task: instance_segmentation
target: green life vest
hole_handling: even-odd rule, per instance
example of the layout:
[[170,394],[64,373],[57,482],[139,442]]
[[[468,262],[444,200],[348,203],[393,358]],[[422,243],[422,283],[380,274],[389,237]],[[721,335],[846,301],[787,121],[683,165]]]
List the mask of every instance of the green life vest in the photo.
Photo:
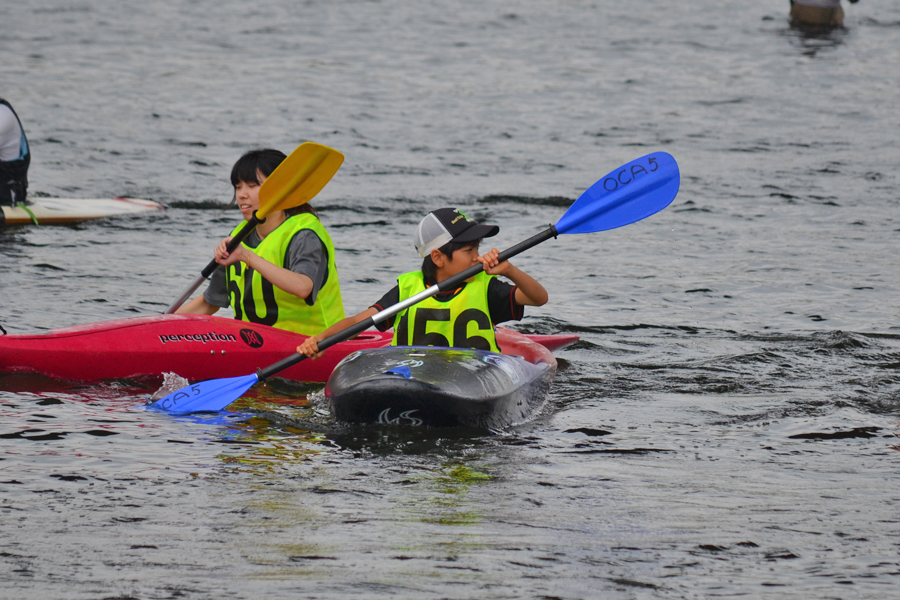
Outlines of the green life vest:
[[[487,300],[488,285],[492,277],[481,272],[470,281],[449,301],[441,302],[433,297],[426,299],[398,314],[395,319],[392,345],[438,346],[481,349],[499,353],[491,320]],[[401,301],[425,290],[424,278],[420,271],[403,274],[398,279]]]
[[[326,281],[319,291],[314,304],[309,305],[306,300],[298,297],[275,286],[253,269],[239,261],[226,269],[226,289],[237,319],[249,322],[258,323],[306,335],[316,335],[345,317],[336,267],[333,242],[317,217],[309,213],[302,213],[288,218],[273,231],[269,233],[253,251],[261,257],[276,265],[288,268],[285,262],[289,245],[295,235],[304,230],[312,230],[323,243],[328,253]],[[242,225],[232,231],[233,236]]]

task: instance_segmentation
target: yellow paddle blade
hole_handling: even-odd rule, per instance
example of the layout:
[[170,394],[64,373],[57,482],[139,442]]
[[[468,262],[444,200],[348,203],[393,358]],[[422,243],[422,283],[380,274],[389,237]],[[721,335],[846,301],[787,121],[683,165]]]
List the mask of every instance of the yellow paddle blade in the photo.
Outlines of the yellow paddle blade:
[[296,148],[271,174],[262,184],[259,193],[260,205],[256,216],[261,220],[274,211],[287,209],[303,205],[315,196],[331,179],[340,167],[344,159],[343,154],[326,146],[310,142],[305,142]]

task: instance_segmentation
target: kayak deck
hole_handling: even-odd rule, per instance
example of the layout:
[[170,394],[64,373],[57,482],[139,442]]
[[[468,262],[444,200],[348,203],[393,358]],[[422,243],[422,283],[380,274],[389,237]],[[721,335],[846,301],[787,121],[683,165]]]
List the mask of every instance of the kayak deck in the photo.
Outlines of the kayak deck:
[[326,385],[324,393],[335,419],[342,422],[439,427],[475,427],[496,430],[527,420],[542,407],[558,364],[547,348],[514,331],[498,330],[497,341],[504,354],[472,349],[424,347],[387,347],[361,351],[348,355],[334,370]]

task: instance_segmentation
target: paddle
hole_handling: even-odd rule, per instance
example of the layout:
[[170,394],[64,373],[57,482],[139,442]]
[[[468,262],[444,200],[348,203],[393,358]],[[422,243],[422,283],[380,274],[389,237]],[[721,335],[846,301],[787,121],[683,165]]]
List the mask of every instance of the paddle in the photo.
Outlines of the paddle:
[[[504,261],[542,242],[561,234],[587,233],[617,228],[645,218],[665,208],[676,196],[680,181],[679,170],[673,157],[666,153],[658,152],[642,157],[619,168],[597,182],[581,195],[556,224],[527,240],[500,253],[499,260]],[[206,381],[185,387],[155,402],[150,406],[175,413],[222,410],[256,383],[302,361],[307,356],[297,353],[250,375]],[[415,304],[442,291],[455,288],[467,279],[476,275],[483,269],[480,263],[317,343],[321,351],[349,339],[378,323],[386,320]]]
[[[260,187],[259,194],[260,207],[236,234],[228,244],[227,249],[230,254],[257,225],[265,221],[266,216],[276,211],[301,206],[314,197],[330,180],[340,167],[344,159],[343,154],[326,146],[310,142],[305,142],[296,148],[265,180]],[[202,271],[200,276],[167,308],[164,314],[173,314],[213,272],[218,266],[214,258]]]

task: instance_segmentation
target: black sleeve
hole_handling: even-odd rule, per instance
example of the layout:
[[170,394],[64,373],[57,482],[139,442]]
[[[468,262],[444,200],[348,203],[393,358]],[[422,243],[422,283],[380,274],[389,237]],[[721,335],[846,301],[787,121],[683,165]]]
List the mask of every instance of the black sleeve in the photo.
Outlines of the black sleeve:
[[517,321],[522,319],[524,315],[524,306],[519,304],[515,300],[515,292],[518,287],[500,280],[496,277],[492,277],[489,282],[488,289],[488,304],[491,320],[494,325],[513,320]]
[[[379,312],[400,302],[399,284],[386,293],[377,303],[371,305],[372,308],[376,308]],[[393,319],[389,319],[375,325],[379,331],[386,331],[393,327]]]

